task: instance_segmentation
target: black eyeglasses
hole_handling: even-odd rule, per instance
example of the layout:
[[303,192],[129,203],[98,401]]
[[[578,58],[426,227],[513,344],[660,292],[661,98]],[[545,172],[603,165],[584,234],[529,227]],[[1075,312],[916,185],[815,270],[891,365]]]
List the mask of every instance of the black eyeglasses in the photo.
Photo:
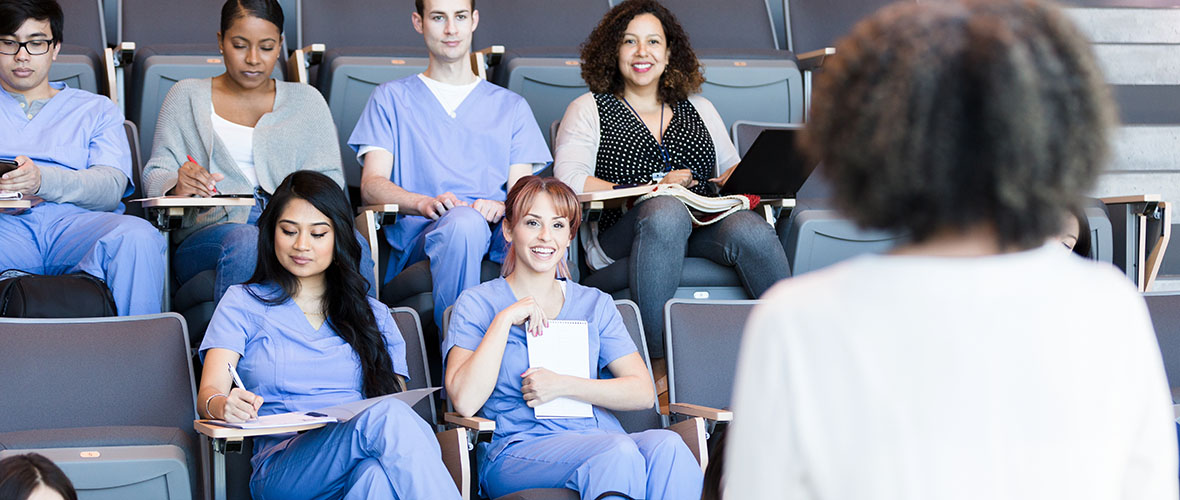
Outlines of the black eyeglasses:
[[7,55],[17,55],[23,46],[29,55],[42,55],[47,53],[52,43],[52,40],[32,40],[21,42],[6,39],[0,41],[0,54]]

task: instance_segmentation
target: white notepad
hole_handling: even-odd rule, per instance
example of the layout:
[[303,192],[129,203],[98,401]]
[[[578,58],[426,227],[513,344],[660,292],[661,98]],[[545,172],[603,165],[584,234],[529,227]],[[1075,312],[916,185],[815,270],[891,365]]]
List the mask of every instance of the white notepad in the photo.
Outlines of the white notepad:
[[[526,333],[529,363],[530,368],[545,368],[557,374],[590,379],[588,324],[584,321],[550,320],[548,327],[544,328],[541,335],[535,337],[529,332],[526,323]],[[536,418],[541,419],[566,418],[593,418],[592,404],[564,397],[543,404],[534,408]]]
[[434,387],[411,390],[357,401],[345,404],[317,410],[304,412],[292,412],[262,416],[256,419],[239,423],[232,423],[221,421],[209,421],[208,423],[225,427],[244,429],[266,429],[308,424],[346,422],[368,408],[386,398],[396,398],[411,406],[439,388]]

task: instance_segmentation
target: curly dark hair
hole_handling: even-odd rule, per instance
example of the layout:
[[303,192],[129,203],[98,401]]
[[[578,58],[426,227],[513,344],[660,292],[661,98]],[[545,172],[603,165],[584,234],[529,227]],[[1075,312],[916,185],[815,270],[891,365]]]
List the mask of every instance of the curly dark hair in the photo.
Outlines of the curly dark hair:
[[598,94],[607,93],[619,95],[625,86],[618,67],[618,51],[628,24],[638,15],[650,13],[659,20],[665,32],[669,57],[664,71],[660,78],[659,95],[661,102],[668,103],[678,102],[699,91],[704,79],[701,66],[690,44],[687,34],[671,12],[656,0],[626,0],[609,10],[581,48],[582,69],[581,74],[592,92]]
[[801,140],[804,149],[823,164],[833,185],[837,206],[863,227],[908,231],[916,243],[942,231],[961,231],[980,224],[993,224],[1001,247],[1029,248],[1040,245],[1060,228],[1062,210],[1077,203],[1101,169],[1108,150],[1107,131],[1114,114],[1107,89],[1087,41],[1055,5],[1031,0],[968,0],[963,3],[895,4],[858,23],[838,45],[836,54],[819,78],[813,98],[813,119]]

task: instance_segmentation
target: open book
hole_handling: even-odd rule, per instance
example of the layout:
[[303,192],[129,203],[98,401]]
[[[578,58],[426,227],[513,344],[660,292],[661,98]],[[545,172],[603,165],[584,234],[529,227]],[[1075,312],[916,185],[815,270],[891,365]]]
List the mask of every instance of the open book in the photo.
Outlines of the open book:
[[[535,337],[526,333],[529,364],[530,368],[544,368],[559,374],[590,379],[588,324],[584,321],[549,320],[549,326],[544,328],[541,335]],[[558,398],[533,408],[537,419],[565,418],[586,418],[593,417],[593,409],[591,404],[569,398]]]
[[401,392],[307,412],[292,412],[262,416],[256,419],[245,422],[233,423],[210,419],[208,423],[225,427],[243,429],[257,429],[278,428],[298,425],[346,422],[371,406],[387,398],[396,398],[411,406],[439,388],[433,387],[412,390]]

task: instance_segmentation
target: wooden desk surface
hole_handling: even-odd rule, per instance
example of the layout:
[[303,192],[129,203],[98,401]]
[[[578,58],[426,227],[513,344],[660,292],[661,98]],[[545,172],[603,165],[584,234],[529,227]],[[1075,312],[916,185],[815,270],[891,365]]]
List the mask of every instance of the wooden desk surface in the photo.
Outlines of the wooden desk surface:
[[272,435],[316,429],[328,425],[325,423],[317,423],[262,429],[239,429],[226,427],[214,424],[209,420],[194,420],[194,429],[199,433],[215,439],[241,439],[246,437]]
[[0,209],[26,209],[31,207],[31,203],[29,200],[25,200],[0,200]]
[[166,196],[162,197],[146,198],[130,200],[134,202],[141,202],[144,208],[171,208],[194,207],[233,206],[254,206],[256,202],[254,198],[227,198],[193,197]]

